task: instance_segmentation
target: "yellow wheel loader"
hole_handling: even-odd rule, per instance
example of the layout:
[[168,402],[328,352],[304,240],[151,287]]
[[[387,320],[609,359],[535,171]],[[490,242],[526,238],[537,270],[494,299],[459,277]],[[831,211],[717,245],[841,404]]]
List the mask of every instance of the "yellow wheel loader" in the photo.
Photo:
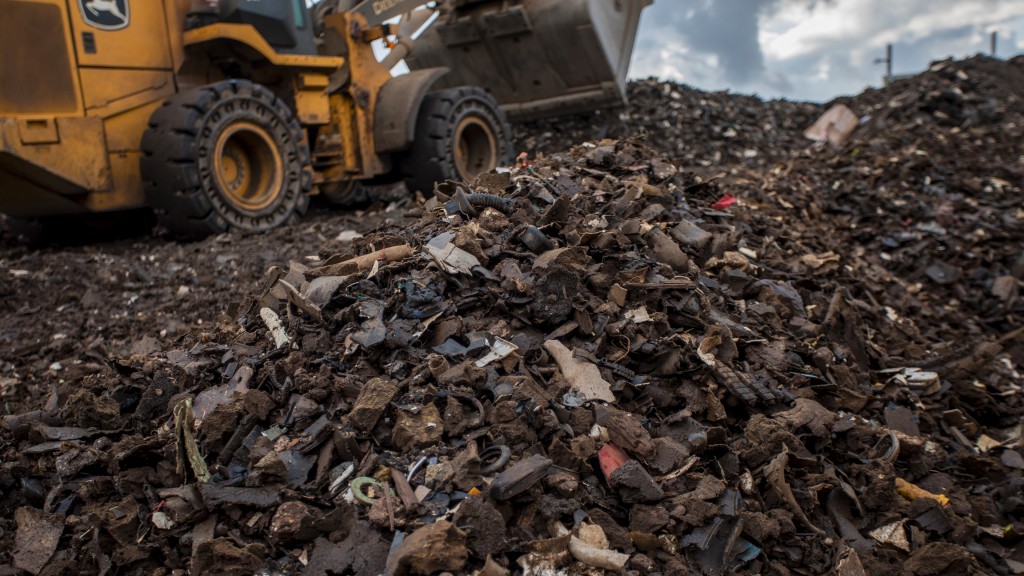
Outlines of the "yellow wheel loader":
[[[379,0],[324,0],[309,8],[304,0],[0,0],[0,210],[13,222],[49,223],[150,209],[174,236],[193,238],[236,229],[262,232],[303,215],[313,193],[343,204],[359,196],[364,183],[404,180],[411,189],[430,193],[436,180],[467,179],[512,161],[508,116],[527,118],[623,104],[626,73],[641,10],[652,0]],[[379,63],[371,43],[384,40],[394,49]],[[404,58],[411,72],[392,77],[390,68]]]

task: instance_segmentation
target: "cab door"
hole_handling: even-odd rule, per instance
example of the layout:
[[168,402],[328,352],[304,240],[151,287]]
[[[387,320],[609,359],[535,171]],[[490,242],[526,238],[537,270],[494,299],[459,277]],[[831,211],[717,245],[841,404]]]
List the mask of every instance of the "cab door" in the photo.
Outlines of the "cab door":
[[169,39],[169,17],[164,0],[66,0],[74,41],[85,116],[102,119],[103,133],[112,180],[111,185],[103,190],[94,190],[88,197],[88,208],[93,211],[133,208],[144,205],[145,199],[139,166],[141,155],[141,141],[152,113],[169,96],[175,92],[172,51]]
[[74,33],[79,67],[131,68],[136,69],[171,69],[171,58],[164,2],[160,0],[68,0],[68,6]]

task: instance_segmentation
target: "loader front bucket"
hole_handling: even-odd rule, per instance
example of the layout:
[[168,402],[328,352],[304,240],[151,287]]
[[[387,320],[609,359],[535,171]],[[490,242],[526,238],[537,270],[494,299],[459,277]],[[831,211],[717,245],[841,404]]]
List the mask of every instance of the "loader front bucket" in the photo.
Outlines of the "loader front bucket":
[[526,120],[625,105],[625,85],[641,12],[653,0],[459,0],[416,40],[406,62],[412,70],[436,67],[448,67],[451,71],[436,87],[479,86],[490,92],[511,119]]

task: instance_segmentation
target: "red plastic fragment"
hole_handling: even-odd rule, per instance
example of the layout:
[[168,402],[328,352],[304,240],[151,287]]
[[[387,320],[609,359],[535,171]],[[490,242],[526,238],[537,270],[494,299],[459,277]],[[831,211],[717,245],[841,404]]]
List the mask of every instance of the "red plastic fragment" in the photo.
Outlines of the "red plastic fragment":
[[604,474],[606,479],[610,479],[611,474],[623,464],[631,459],[624,451],[610,443],[604,445],[599,451],[598,455],[601,468]]
[[710,206],[714,210],[723,210],[734,204],[738,201],[738,198],[731,194],[727,194],[723,196],[723,197]]

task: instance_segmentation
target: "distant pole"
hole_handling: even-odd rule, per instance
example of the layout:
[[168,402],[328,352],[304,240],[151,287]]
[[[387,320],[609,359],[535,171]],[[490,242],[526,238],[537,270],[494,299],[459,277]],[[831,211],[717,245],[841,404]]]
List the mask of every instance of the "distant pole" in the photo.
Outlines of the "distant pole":
[[886,45],[886,58],[878,58],[873,62],[877,65],[882,63],[886,64],[886,73],[883,79],[884,85],[888,86],[891,82],[893,77],[893,46],[891,43]]
[[991,34],[991,55],[994,59],[997,55],[998,32],[994,30]]
[[893,73],[893,46],[891,43],[887,45],[887,52],[886,57],[887,71],[886,75],[887,83],[892,81]]

